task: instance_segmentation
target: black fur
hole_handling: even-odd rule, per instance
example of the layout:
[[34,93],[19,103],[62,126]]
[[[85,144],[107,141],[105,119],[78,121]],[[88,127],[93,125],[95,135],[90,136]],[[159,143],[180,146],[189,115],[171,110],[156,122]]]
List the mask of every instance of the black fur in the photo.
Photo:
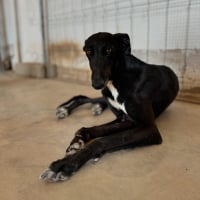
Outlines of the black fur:
[[[62,104],[59,108],[63,107],[71,111],[78,106],[84,103],[99,103],[103,110],[108,105],[116,116],[116,120],[102,125],[89,128],[82,128],[78,130],[67,151],[68,153],[72,146],[79,141],[84,141],[85,145],[83,149],[79,149],[72,155],[68,155],[64,158],[55,162],[50,165],[50,169],[57,174],[60,172],[65,176],[69,176],[76,171],[86,162],[90,159],[103,155],[104,153],[121,149],[144,145],[160,144],[162,140],[160,133],[155,124],[155,118],[159,116],[169,105],[175,98],[179,90],[179,86],[177,77],[171,69],[165,66],[161,66],[148,64],[131,55],[131,50],[129,36],[121,33],[115,34],[105,33],[101,32],[90,36],[85,42],[84,50],[89,61],[92,74],[92,86],[96,89],[101,89],[103,97],[93,100],[87,97],[79,96],[74,98],[71,103]],[[114,86],[118,92],[117,101],[120,104],[124,104],[125,110],[116,108],[110,103],[109,99],[115,100],[113,95],[108,85],[108,82]]]

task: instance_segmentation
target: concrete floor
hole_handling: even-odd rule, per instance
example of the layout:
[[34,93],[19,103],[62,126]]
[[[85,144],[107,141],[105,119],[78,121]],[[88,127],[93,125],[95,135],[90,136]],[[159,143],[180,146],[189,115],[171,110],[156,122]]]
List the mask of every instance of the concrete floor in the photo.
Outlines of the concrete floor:
[[100,124],[114,118],[109,110],[97,117],[92,116],[89,108],[81,109],[66,119],[59,121],[55,118],[55,109],[57,105],[75,95],[87,93],[90,96],[96,96],[97,92],[87,86],[68,83],[56,80],[52,80],[21,78],[16,76],[11,73],[0,73],[0,80],[0,162],[0,200],[64,200],[68,199],[73,200],[100,200],[104,199],[109,200],[156,200],[200,200],[200,106],[181,102],[174,102],[162,116],[157,121],[158,126],[165,142],[162,145],[143,148],[139,148],[132,150],[125,150],[106,155],[99,160],[96,164],[89,162],[77,173],[72,178],[65,182],[59,183],[47,183],[41,182],[38,178],[42,171],[47,168],[50,162],[62,157],[64,154],[66,146],[70,141],[75,131],[82,126],[90,126]]

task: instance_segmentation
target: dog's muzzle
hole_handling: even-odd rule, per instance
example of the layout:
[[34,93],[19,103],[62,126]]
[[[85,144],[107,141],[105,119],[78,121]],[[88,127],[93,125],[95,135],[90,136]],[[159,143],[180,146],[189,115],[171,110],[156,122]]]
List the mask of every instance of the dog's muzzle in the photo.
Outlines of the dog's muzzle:
[[92,84],[93,88],[98,89],[96,90],[101,89],[104,87],[105,83],[105,81],[101,79],[97,79],[99,80],[92,80]]

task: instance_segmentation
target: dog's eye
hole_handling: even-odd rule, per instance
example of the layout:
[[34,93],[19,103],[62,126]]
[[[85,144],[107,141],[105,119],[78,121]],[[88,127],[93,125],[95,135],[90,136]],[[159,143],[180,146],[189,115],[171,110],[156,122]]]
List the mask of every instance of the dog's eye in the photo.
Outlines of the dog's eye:
[[106,55],[110,55],[112,51],[112,49],[111,48],[107,48],[106,51]]
[[87,51],[86,49],[86,54],[89,55],[93,54],[92,53],[92,52],[89,48]]

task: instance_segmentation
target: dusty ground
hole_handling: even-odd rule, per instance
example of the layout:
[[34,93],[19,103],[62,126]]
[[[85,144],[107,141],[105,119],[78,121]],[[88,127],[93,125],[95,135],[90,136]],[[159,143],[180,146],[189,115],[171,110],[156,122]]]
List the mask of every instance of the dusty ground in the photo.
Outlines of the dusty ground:
[[57,80],[31,79],[17,77],[9,73],[4,74],[0,73],[0,80],[0,166],[0,200],[64,200],[68,199],[73,200],[100,200],[104,199],[109,200],[156,200],[200,200],[200,106],[181,102],[174,102],[162,116],[157,121],[158,126],[165,142],[162,145],[143,148],[138,148],[134,150],[126,150],[106,155],[102,158],[96,164],[88,163],[68,181],[61,183],[47,183],[41,182],[38,178],[41,172],[48,166],[51,161],[61,158],[64,154],[66,146],[70,141],[75,131],[82,126],[90,126],[100,124],[109,120],[113,119],[113,115],[108,111],[97,117],[92,116],[89,108],[82,109],[65,119],[60,121],[55,118],[55,107],[60,103],[77,94],[82,94],[86,93],[90,96],[95,96],[96,92],[87,86],[63,82]]

